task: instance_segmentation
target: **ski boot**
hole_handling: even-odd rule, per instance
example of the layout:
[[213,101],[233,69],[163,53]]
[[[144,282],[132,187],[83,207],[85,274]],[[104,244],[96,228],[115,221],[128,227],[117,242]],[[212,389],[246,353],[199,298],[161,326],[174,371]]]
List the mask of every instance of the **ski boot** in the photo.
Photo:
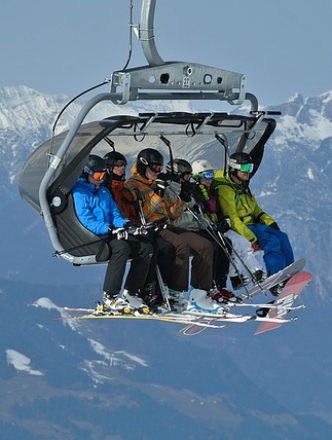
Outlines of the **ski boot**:
[[248,276],[243,275],[239,275],[239,276],[230,277],[230,279],[232,286],[233,289],[236,290],[240,289],[250,283],[250,280]]
[[235,295],[229,290],[225,288],[213,288],[209,293],[209,297],[214,301],[221,304],[226,304],[230,302],[232,303],[236,303],[243,302],[241,298]]
[[198,289],[193,289],[190,294],[188,307],[186,311],[199,314],[223,315],[225,313],[225,309],[217,302],[212,299],[208,294],[207,291]]
[[[266,317],[270,310],[270,308],[266,307],[262,307],[264,308],[259,308],[256,310],[256,314],[258,317],[262,317],[262,318]],[[267,304],[272,304],[275,302],[273,301],[272,301]]]
[[133,310],[138,312],[142,314],[149,314],[150,310],[148,306],[139,295],[140,294],[132,294],[125,290],[123,293],[123,295],[125,299]]
[[255,283],[259,283],[265,280],[267,276],[267,274],[262,270],[258,270],[254,272],[252,276],[254,284]]
[[274,296],[278,296],[281,292],[285,286],[287,280],[282,282],[281,282],[271,288],[270,289],[271,294]]
[[155,282],[151,282],[153,283],[148,283],[144,288],[142,295],[143,301],[147,304],[149,308],[152,313],[158,313],[160,308],[162,308],[164,304],[164,300],[160,290]]
[[134,309],[129,303],[129,302],[122,298],[117,295],[113,296],[111,296],[106,293],[104,293],[103,300],[103,307],[105,312],[110,312],[116,314],[128,314],[133,313]]
[[93,314],[97,316],[100,315],[104,315],[105,313],[106,312],[104,303],[100,301],[98,301],[97,300],[95,309],[93,313]]
[[188,303],[188,301],[184,299],[184,293],[182,292],[176,291],[172,289],[169,289],[169,303],[172,311],[177,313],[181,313],[182,311],[186,310]]

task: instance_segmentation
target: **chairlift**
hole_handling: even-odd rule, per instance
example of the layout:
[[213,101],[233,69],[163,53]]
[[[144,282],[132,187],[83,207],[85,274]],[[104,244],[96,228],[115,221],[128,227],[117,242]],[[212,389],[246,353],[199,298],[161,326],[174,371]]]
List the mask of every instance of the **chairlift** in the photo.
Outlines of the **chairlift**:
[[[171,150],[186,152],[186,158],[192,149],[218,145],[226,167],[228,156],[236,151],[244,151],[251,154],[257,171],[262,160],[265,144],[275,129],[276,123],[272,116],[280,113],[259,111],[257,98],[246,90],[246,80],[245,75],[195,63],[181,62],[164,62],[156,49],[153,32],[153,23],[156,0],[142,0],[141,20],[139,26],[130,26],[135,29],[149,66],[137,67],[114,72],[110,80],[110,92],[96,95],[84,105],[69,130],[51,138],[38,147],[27,160],[20,174],[19,190],[23,199],[42,215],[56,255],[75,265],[93,264],[107,261],[111,255],[106,240],[91,233],[77,220],[71,190],[80,175],[89,154],[105,155],[112,147],[126,154],[136,152],[147,147],[163,147],[166,143]],[[155,111],[136,115],[114,115],[98,121],[82,124],[89,112],[100,102],[109,101],[120,106],[132,101],[149,101],[210,100],[225,101],[231,105],[239,105],[246,101],[250,102],[250,110],[247,115],[230,114],[223,112],[204,112],[192,113]]]

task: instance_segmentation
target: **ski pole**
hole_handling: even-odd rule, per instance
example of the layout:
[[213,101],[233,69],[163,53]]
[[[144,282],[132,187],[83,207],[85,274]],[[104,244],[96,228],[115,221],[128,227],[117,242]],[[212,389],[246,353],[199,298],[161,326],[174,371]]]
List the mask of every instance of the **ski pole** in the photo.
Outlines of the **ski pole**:
[[[203,228],[217,244],[221,247],[224,252],[230,263],[234,269],[238,277],[241,278],[241,275],[238,268],[234,262],[232,257],[228,250],[228,249],[223,236],[219,230],[217,235],[212,226],[208,220],[204,218],[204,222],[193,212],[191,208],[188,208],[188,210]],[[253,274],[242,258],[234,248],[232,250],[239,260],[243,265],[248,272],[251,278],[252,282],[257,283]],[[244,288],[247,294],[249,293],[245,285]]]
[[[166,306],[169,311],[171,311],[171,307],[169,301],[169,293],[168,288],[165,284],[162,278],[161,272],[159,268],[158,264],[156,264],[156,272],[157,278],[161,291],[162,296],[165,302]],[[138,212],[140,219],[141,222],[143,226],[147,227],[147,223],[143,212],[142,200],[138,200]]]

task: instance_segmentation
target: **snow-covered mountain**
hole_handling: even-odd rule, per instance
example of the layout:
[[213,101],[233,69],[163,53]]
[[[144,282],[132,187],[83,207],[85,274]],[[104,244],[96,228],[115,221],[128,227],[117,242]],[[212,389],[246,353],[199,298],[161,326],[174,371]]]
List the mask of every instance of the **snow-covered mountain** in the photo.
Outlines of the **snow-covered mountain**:
[[[0,401],[0,427],[3,438],[46,439],[123,439],[187,439],[258,439],[268,437],[272,439],[324,439],[332,436],[332,401],[330,396],[332,357],[330,352],[332,277],[330,268],[332,239],[330,223],[332,208],[330,201],[332,142],[332,91],[311,99],[297,94],[286,103],[271,108],[282,111],[277,130],[268,143],[261,168],[253,180],[252,187],[265,210],[275,216],[281,227],[288,232],[298,257],[303,256],[308,260],[307,269],[314,273],[314,283],[303,295],[307,308],[296,323],[261,337],[253,337],[254,325],[231,326],[219,332],[212,331],[191,339],[177,337],[176,326],[154,323],[91,322],[73,325],[72,321],[51,319],[61,316],[61,305],[88,305],[98,298],[104,268],[75,268],[51,257],[52,251],[44,226],[36,214],[20,200],[17,189],[17,178],[23,162],[33,149],[50,136],[54,119],[67,100],[65,96],[47,96],[23,86],[0,88],[0,201],[2,208],[1,224],[0,311],[0,380],[3,392]],[[100,104],[90,119],[121,113],[136,113],[135,106],[119,107],[110,104]],[[214,162],[221,150],[193,145],[186,156],[191,160],[203,156]],[[78,102],[66,111],[57,130],[67,129],[82,105]],[[181,103],[181,110],[190,111],[188,103]],[[180,110],[170,105],[166,110]]]

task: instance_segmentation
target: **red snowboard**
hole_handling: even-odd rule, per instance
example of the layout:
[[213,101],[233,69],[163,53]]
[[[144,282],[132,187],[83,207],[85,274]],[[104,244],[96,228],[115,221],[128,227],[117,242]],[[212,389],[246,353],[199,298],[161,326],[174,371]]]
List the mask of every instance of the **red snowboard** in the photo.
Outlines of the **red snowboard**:
[[[312,274],[308,272],[298,272],[290,278],[276,300],[272,303],[274,308],[272,308],[267,312],[266,318],[284,318],[288,313],[294,302],[296,298],[304,289],[308,285],[312,279]],[[256,329],[255,335],[279,328],[283,324],[281,323],[262,322],[260,326]]]

